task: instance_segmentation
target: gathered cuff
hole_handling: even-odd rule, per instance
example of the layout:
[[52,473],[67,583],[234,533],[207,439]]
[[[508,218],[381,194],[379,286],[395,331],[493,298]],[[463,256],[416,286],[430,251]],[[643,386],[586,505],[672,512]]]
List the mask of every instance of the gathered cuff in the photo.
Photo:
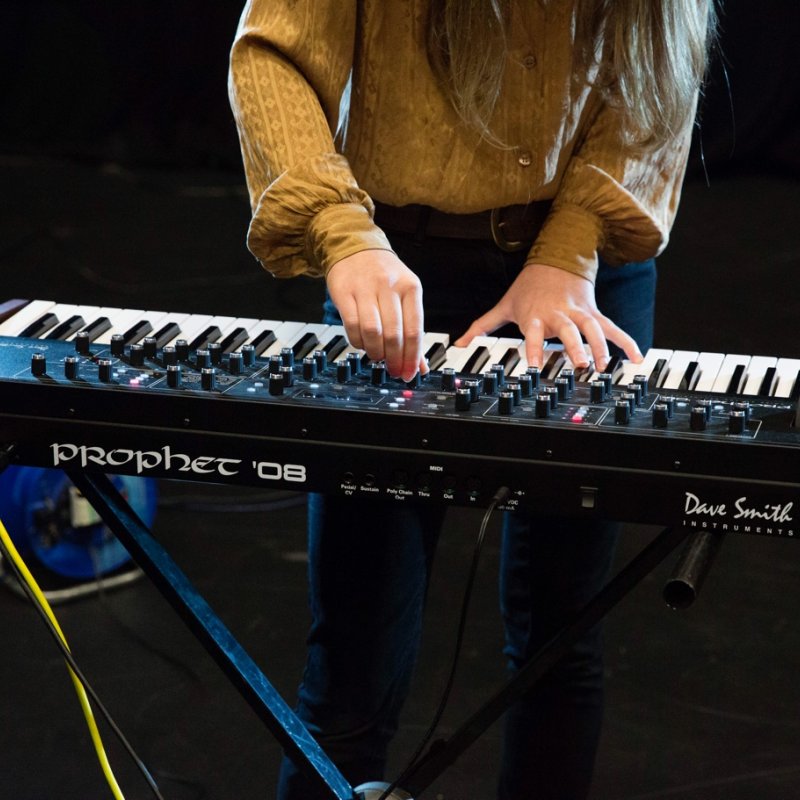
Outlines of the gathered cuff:
[[334,263],[353,253],[368,249],[391,249],[385,235],[372,221],[374,205],[371,199],[357,184],[344,157],[340,155],[325,154],[297,165],[283,173],[263,192],[254,211],[247,237],[248,248],[264,267],[276,277],[293,277],[299,275],[324,276]]

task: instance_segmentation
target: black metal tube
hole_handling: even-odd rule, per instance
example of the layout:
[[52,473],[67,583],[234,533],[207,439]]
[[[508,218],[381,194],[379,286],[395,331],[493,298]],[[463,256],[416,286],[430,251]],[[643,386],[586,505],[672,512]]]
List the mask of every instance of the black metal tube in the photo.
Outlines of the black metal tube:
[[699,529],[691,535],[680,555],[672,574],[664,586],[663,595],[665,602],[672,608],[678,610],[687,608],[693,604],[697,597],[724,538],[724,533]]

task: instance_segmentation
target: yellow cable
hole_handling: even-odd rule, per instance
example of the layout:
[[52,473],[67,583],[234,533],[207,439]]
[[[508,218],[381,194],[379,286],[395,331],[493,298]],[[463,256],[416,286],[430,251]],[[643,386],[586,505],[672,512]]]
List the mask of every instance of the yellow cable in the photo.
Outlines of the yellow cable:
[[[68,663],[67,668],[78,696],[81,707],[89,729],[96,753],[106,780],[116,800],[124,800],[124,797],[111,768],[102,741],[85,689]],[[65,647],[69,650],[68,643],[48,602],[14,545],[2,521],[0,519],[0,536],[8,553],[25,581],[32,591],[38,603],[50,619]]]

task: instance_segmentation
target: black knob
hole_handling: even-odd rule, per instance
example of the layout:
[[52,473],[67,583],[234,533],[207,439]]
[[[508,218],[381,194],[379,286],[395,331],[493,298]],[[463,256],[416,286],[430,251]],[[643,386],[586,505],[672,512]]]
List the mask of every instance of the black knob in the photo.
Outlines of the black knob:
[[147,337],[143,339],[142,344],[145,358],[151,360],[155,358],[157,349],[157,340],[153,337]]
[[272,373],[269,375],[268,388],[269,395],[278,396],[283,394],[284,384],[284,379],[282,373]]
[[747,418],[745,412],[742,410],[732,410],[729,415],[728,428],[729,433],[735,435],[740,435],[744,433],[746,429]]
[[590,403],[600,403],[604,401],[606,397],[605,385],[603,381],[596,380],[590,382],[589,387]]
[[64,360],[64,374],[66,379],[70,380],[74,380],[78,377],[79,369],[79,358],[72,356],[67,356]]
[[445,391],[453,391],[456,387],[456,374],[454,368],[446,368],[442,370],[441,381],[441,388]]
[[562,401],[569,399],[570,393],[569,382],[567,378],[559,377],[553,381],[558,397],[558,399]]
[[605,390],[605,396],[609,397],[612,391],[612,375],[609,373],[599,373],[596,379],[600,381],[604,384]]
[[98,360],[98,379],[102,382],[110,382],[112,378],[112,359],[103,358]]
[[546,394],[549,398],[550,404],[550,409],[556,409],[558,406],[558,393],[557,389],[553,386],[547,386],[542,388],[542,393]]
[[499,379],[498,375],[494,370],[483,374],[483,393],[487,395],[493,395],[497,390],[499,386]]
[[498,405],[498,412],[502,415],[509,415],[513,414],[514,406],[514,398],[512,392],[502,392],[499,394]]
[[326,370],[328,365],[327,353],[323,350],[315,350],[313,353],[313,358],[316,359],[318,372],[322,372]]
[[667,413],[669,418],[673,417],[675,406],[675,398],[671,396],[663,396],[659,399],[661,403],[667,406]]
[[129,351],[129,361],[132,366],[140,367],[144,365],[144,350],[142,344],[131,344]]
[[660,428],[665,428],[667,427],[670,414],[667,404],[663,403],[657,403],[653,405],[652,420],[653,427]]
[[294,382],[293,369],[291,366],[285,365],[280,368],[279,372],[283,377],[284,384],[284,388],[288,388],[293,386]]
[[180,365],[174,364],[169,364],[166,368],[166,373],[167,385],[171,388],[179,388],[182,383],[182,370]]
[[637,398],[635,392],[623,392],[620,399],[628,403],[630,408],[630,413],[632,416],[635,412],[637,405]]
[[532,384],[532,389],[535,390],[539,388],[541,376],[541,370],[537,367],[528,367],[525,374],[531,377]]
[[313,381],[317,376],[317,360],[312,356],[308,356],[303,359],[302,370],[303,379],[307,381]]
[[575,377],[574,370],[570,368],[563,368],[559,374],[558,378],[563,378],[567,380],[568,386],[570,392],[574,390],[575,386]]
[[481,381],[474,379],[468,379],[463,382],[463,387],[469,390],[471,401],[476,403],[480,398],[480,391]]
[[110,341],[110,351],[112,355],[119,358],[123,356],[124,352],[124,337],[120,334],[112,334]]
[[455,393],[455,406],[457,411],[468,411],[471,405],[471,393],[469,388],[463,387],[457,389]]
[[340,383],[344,383],[351,379],[351,366],[349,360],[343,359],[336,362],[336,380]]
[[743,412],[746,420],[749,420],[751,415],[751,407],[749,401],[738,401],[733,404],[733,410],[739,411]]
[[290,347],[285,347],[280,350],[280,355],[283,365],[291,367],[294,366],[294,350]]
[[632,411],[631,403],[627,398],[617,399],[615,403],[615,423],[618,425],[626,425],[630,422]]
[[42,353],[34,353],[31,357],[31,373],[35,376],[41,376],[46,374],[47,365],[45,355]]
[[546,393],[541,393],[536,396],[534,408],[536,418],[547,418],[550,416],[551,406],[551,402],[550,395]]
[[217,366],[221,365],[223,352],[220,343],[216,342],[208,343],[207,349],[210,356],[210,361],[212,366]]
[[646,375],[638,374],[633,376],[633,384],[641,387],[641,397],[642,401],[647,398],[648,392],[648,379]]
[[197,369],[201,370],[213,367],[212,366],[211,355],[208,349],[198,349],[195,354],[194,362]]
[[496,373],[497,377],[497,384],[499,388],[503,387],[505,383],[505,368],[503,364],[498,363],[490,365],[490,372]]
[[175,343],[175,348],[178,361],[185,362],[189,360],[189,344],[187,340],[183,339],[178,339]]
[[361,369],[361,361],[362,355],[356,352],[352,352],[347,354],[346,359],[349,363],[352,376],[356,376],[360,373]]
[[165,366],[177,364],[178,363],[177,352],[175,346],[167,346],[162,349],[162,359]]
[[636,383],[631,383],[627,386],[627,390],[626,394],[629,394],[633,396],[635,405],[638,406],[642,404],[643,398],[643,393],[641,385]]
[[691,409],[690,416],[690,430],[695,431],[702,431],[706,429],[707,423],[706,409],[702,406],[696,406]]
[[712,419],[713,400],[702,399],[697,402],[696,406],[704,408],[706,419],[708,421]]
[[533,393],[533,381],[531,375],[526,373],[519,376],[518,380],[518,384],[520,388],[521,394],[524,397],[531,397]]
[[242,373],[244,361],[243,354],[240,352],[234,352],[229,355],[228,360],[228,370],[231,375],[239,375]]
[[201,369],[201,385],[202,389],[210,391],[216,388],[216,369],[212,367],[205,367]]
[[386,382],[386,370],[385,363],[382,361],[371,364],[371,383],[376,386],[380,386]]
[[255,346],[246,344],[241,347],[241,353],[244,367],[252,367],[255,363]]
[[87,331],[79,331],[75,337],[75,351],[83,355],[88,355],[90,352],[90,338]]
[[516,406],[521,404],[522,394],[520,384],[517,382],[507,382],[505,387],[508,392],[512,394],[513,404]]

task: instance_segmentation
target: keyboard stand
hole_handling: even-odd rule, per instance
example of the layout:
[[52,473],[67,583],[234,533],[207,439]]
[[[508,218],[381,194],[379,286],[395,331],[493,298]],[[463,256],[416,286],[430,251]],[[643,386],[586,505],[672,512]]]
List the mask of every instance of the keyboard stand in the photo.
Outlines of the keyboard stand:
[[[133,558],[216,661],[231,682],[262,720],[278,742],[306,775],[328,791],[332,800],[378,800],[387,784],[364,784],[361,791],[350,785],[240,644],[236,640],[104,474],[66,468],[66,473],[129,552]],[[621,570],[570,623],[558,633],[512,678],[448,739],[433,742],[425,754],[401,779],[398,790],[388,796],[392,799],[402,797],[412,800],[435,781],[477,738],[556,664],[576,641],[607,614],[687,537],[686,529],[676,526],[666,528]]]

